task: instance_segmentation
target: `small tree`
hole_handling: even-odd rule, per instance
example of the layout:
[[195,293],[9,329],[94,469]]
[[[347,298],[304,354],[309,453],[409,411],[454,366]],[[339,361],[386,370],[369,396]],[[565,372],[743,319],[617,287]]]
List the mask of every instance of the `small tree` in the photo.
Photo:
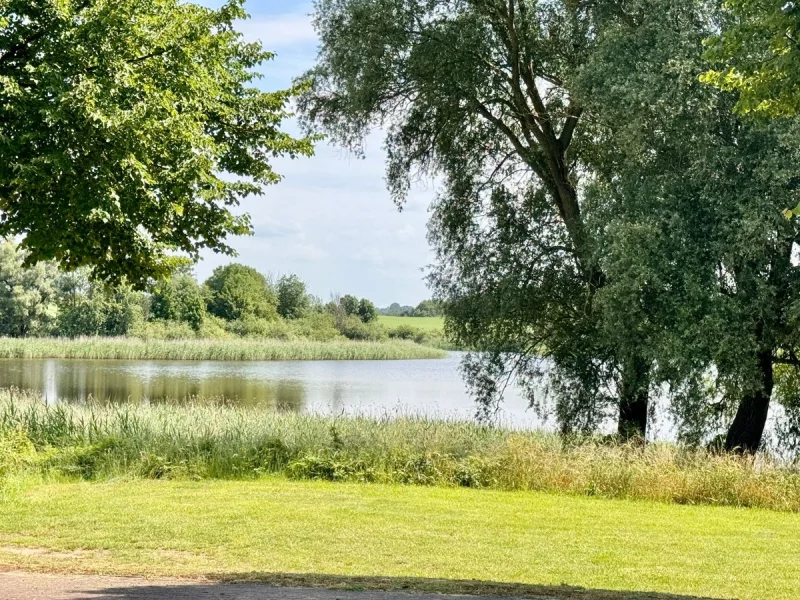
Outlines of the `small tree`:
[[277,318],[277,297],[264,276],[255,269],[238,263],[234,263],[214,269],[212,276],[205,283],[208,290],[208,311],[212,314],[227,320],[235,320],[249,317],[253,317],[271,320]]
[[355,296],[349,295],[345,295],[339,300],[339,304],[344,312],[348,316],[358,316],[359,310],[359,300]]
[[277,285],[278,313],[283,317],[287,319],[296,319],[302,317],[310,310],[311,302],[306,289],[306,284],[296,275],[292,274],[281,277],[278,281]]
[[198,329],[202,323],[206,312],[205,298],[202,290],[192,275],[188,274],[181,274],[173,276],[170,280],[158,284],[154,287],[151,302],[151,318],[179,321],[189,323],[194,329]]
[[378,317],[378,312],[376,306],[368,299],[363,298],[359,301],[358,310],[358,315],[362,322],[369,323],[376,321]]

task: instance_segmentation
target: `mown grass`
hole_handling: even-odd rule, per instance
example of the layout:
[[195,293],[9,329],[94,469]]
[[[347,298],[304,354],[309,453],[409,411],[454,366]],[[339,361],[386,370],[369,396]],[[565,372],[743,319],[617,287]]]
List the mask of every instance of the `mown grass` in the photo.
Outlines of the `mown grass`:
[[568,443],[554,435],[481,426],[471,422],[398,415],[379,418],[364,416],[335,417],[275,412],[263,409],[226,406],[197,400],[185,405],[127,405],[46,406],[34,396],[0,391],[0,472],[103,481],[121,477],[163,479],[251,479],[273,474],[299,479],[556,492],[573,495],[646,500],[669,503],[723,505],[800,512],[800,472],[772,462],[768,458],[752,459],[677,448],[671,445],[622,446],[597,440]]
[[380,360],[442,358],[447,354],[443,351],[406,341],[365,342],[344,340],[325,341],[296,340],[292,341],[240,339],[229,339],[145,340],[133,338],[97,338],[0,338],[0,358],[55,358],[102,359],[202,360],[249,361],[314,360]]
[[128,575],[201,577],[289,584],[418,589],[443,592],[504,593],[574,600],[687,600],[699,598],[737,598],[741,600],[796,600],[800,581],[800,515],[770,511],[671,505],[523,492],[505,492],[448,488],[289,481],[281,477],[253,481],[146,481],[101,483],[29,484],[0,505],[0,567]]
[[444,321],[443,317],[405,317],[385,315],[379,315],[378,319],[378,323],[388,328],[394,328],[402,326],[407,326],[424,331],[433,332],[440,332],[444,330]]

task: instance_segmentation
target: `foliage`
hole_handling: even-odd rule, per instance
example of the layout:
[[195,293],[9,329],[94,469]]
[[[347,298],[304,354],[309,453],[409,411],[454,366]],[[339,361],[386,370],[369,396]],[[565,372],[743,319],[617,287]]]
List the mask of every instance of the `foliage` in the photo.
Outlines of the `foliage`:
[[[373,3],[362,0],[321,0],[316,4],[315,23],[322,43],[316,66],[306,74],[311,88],[300,97],[299,108],[308,130],[326,132],[333,141],[359,153],[372,127],[386,127],[387,181],[392,198],[401,206],[415,177],[422,175],[442,177],[442,190],[433,206],[429,235],[438,260],[429,280],[437,297],[446,301],[448,336],[460,345],[478,350],[470,383],[484,415],[492,414],[505,378],[515,371],[526,388],[539,376],[538,359],[548,353],[553,376],[585,389],[591,404],[609,412],[617,410],[620,434],[646,436],[651,361],[640,353],[637,339],[619,346],[617,338],[603,338],[593,300],[606,281],[597,251],[602,245],[587,228],[588,211],[580,195],[582,177],[593,152],[593,119],[584,117],[584,104],[576,85],[576,76],[593,51],[601,31],[625,18],[617,3],[541,2],[534,0],[493,1],[407,0]],[[573,398],[569,392],[559,395],[559,402],[568,404]]]
[[238,263],[234,263],[216,268],[210,278],[204,283],[209,292],[208,299],[208,309],[211,314],[230,321],[246,318],[273,320],[277,318],[277,309],[278,299],[264,276],[255,269]]
[[358,316],[359,310],[359,300],[354,296],[350,295],[346,295],[340,298],[338,303],[345,315],[350,316]]
[[366,323],[357,316],[348,316],[337,322],[337,328],[343,336],[351,340],[372,341],[379,341],[387,338],[387,332],[377,323]]
[[28,255],[12,241],[7,240],[0,242],[0,335],[20,337],[27,335],[46,335],[54,325],[58,316],[57,293],[55,282],[56,266],[51,263],[40,263],[31,268],[23,267]]
[[707,65],[703,59],[703,42],[712,27],[699,16],[715,7],[688,2],[646,3],[635,24],[607,29],[581,76],[587,107],[604,128],[597,131],[602,150],[593,162],[598,176],[586,194],[596,211],[590,226],[604,232],[603,269],[609,281],[596,297],[602,312],[603,338],[621,337],[616,346],[635,344],[654,360],[653,381],[668,381],[675,392],[672,405],[682,424],[696,427],[700,418],[711,435],[727,430],[725,446],[755,452],[760,446],[774,387],[774,366],[791,360],[799,340],[794,312],[800,297],[800,282],[792,253],[800,224],[783,219],[781,210],[798,202],[796,165],[800,159],[800,124],[795,120],[760,120],[743,118],[732,112],[735,96],[697,82]]
[[156,284],[153,289],[150,305],[150,315],[157,319],[170,320],[188,323],[195,330],[199,329],[206,314],[206,301],[202,290],[192,274],[175,274],[169,280]]
[[378,317],[378,312],[376,306],[372,302],[365,298],[363,298],[359,301],[357,314],[363,323],[371,323],[376,321]]
[[294,140],[278,128],[297,89],[266,93],[255,88],[256,66],[273,57],[258,44],[245,42],[233,25],[247,16],[241,0],[228,0],[217,11],[177,0],[114,0],[47,2],[6,0],[0,10],[0,180],[1,236],[21,235],[29,264],[50,258],[71,269],[92,263],[96,277],[116,282],[124,279],[142,289],[150,278],[164,279],[178,261],[176,251],[195,259],[203,248],[231,254],[226,236],[251,232],[250,220],[231,211],[241,198],[261,192],[262,186],[279,181],[268,160],[275,155],[299,156],[312,153],[309,139]]
[[771,116],[788,116],[800,114],[800,3],[786,0],[728,0],[724,5],[729,13],[722,22],[722,32],[709,37],[707,57],[715,63],[715,68],[703,74],[701,79],[726,91],[736,91],[739,95],[736,109],[742,113],[756,113]]
[[306,289],[306,284],[296,275],[292,274],[281,277],[278,281],[276,286],[277,298],[278,302],[277,309],[279,315],[284,318],[289,319],[297,319],[307,314],[311,307],[311,302]]

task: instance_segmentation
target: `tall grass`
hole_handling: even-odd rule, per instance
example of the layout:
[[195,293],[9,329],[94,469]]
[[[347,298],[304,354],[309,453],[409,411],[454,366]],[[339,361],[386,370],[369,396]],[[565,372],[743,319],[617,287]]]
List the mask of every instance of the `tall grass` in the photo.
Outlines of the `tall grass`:
[[681,503],[758,507],[800,512],[800,472],[771,462],[681,449],[671,445],[621,446],[590,440],[570,444],[553,435],[480,426],[471,422],[406,415],[334,417],[240,408],[199,401],[183,405],[44,405],[37,396],[0,390],[0,475],[27,472],[99,480],[118,477],[170,478],[252,478],[267,474],[281,474],[293,478],[492,488],[507,490],[533,490]]
[[446,355],[444,351],[405,341],[373,342],[361,342],[345,340],[325,341],[298,340],[288,341],[273,340],[229,339],[144,340],[133,338],[110,338],[94,337],[73,339],[61,338],[0,338],[0,358],[65,358],[90,359],[214,360],[245,361],[320,360],[379,360],[440,358]]

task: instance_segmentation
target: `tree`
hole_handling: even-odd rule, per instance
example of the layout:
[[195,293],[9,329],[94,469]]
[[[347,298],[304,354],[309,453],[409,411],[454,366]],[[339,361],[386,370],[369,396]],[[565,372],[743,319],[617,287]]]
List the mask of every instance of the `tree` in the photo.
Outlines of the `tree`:
[[376,321],[378,317],[378,312],[376,306],[368,299],[363,298],[359,301],[357,314],[363,323],[370,323]]
[[704,73],[701,80],[728,91],[735,91],[740,95],[735,108],[742,113],[757,113],[773,116],[788,116],[800,114],[800,3],[786,0],[729,0],[725,5],[729,12],[722,21],[722,33],[709,36],[707,57],[716,62],[715,68]]
[[112,287],[92,280],[88,269],[84,268],[69,272],[62,272],[55,274],[55,283],[59,308],[58,317],[54,333],[60,336],[74,337],[83,336],[118,336],[129,335],[144,322],[144,307],[146,300],[143,294],[134,290],[128,285],[120,284]]
[[66,0],[58,2],[6,0],[0,11],[0,236],[21,236],[27,264],[52,259],[68,269],[94,264],[96,277],[116,282],[124,279],[142,289],[150,278],[167,278],[181,253],[195,259],[203,247],[230,254],[225,237],[251,232],[249,217],[230,211],[241,199],[280,179],[268,162],[272,156],[311,154],[309,139],[295,140],[279,129],[287,104],[299,89],[270,93],[257,90],[255,66],[273,57],[257,44],[244,42],[233,26],[244,17],[243,0],[228,0],[217,11],[179,0]]
[[24,266],[28,254],[12,240],[5,240],[0,243],[0,335],[18,337],[30,335],[48,335],[55,323],[58,316],[57,293],[55,285],[56,266],[50,262],[43,262],[29,268]]
[[292,274],[280,278],[277,283],[278,313],[283,317],[287,319],[296,319],[302,317],[310,310],[311,302],[307,292],[306,285],[297,275]]
[[578,192],[584,155],[591,150],[593,120],[584,118],[584,107],[574,89],[575,76],[592,52],[600,30],[626,16],[617,3],[543,2],[532,0],[389,0],[377,3],[367,0],[318,0],[314,19],[321,43],[317,66],[306,75],[312,85],[298,102],[308,129],[325,131],[336,142],[358,152],[367,133],[375,126],[387,126],[387,181],[394,200],[402,205],[412,178],[421,173],[441,176],[444,189],[433,207],[429,236],[437,254],[438,267],[429,279],[438,296],[446,300],[447,331],[455,342],[481,350],[465,368],[484,415],[489,416],[510,372],[516,372],[524,383],[538,376],[537,362],[543,354],[552,358],[552,374],[560,385],[563,421],[571,421],[569,405],[576,387],[586,392],[585,403],[597,405],[585,427],[592,427],[610,404],[616,409],[619,433],[624,437],[646,435],[652,361],[641,353],[634,338],[621,346],[601,336],[593,298],[607,282],[598,253],[601,244],[587,232],[585,209]]
[[800,163],[800,123],[797,119],[758,120],[734,114],[735,95],[698,83],[708,64],[703,60],[703,43],[720,17],[718,3],[689,0],[652,1],[638,3],[639,11],[628,11],[629,19],[605,30],[580,77],[579,86],[598,127],[596,133],[599,150],[592,164],[596,175],[586,194],[597,208],[590,229],[604,231],[603,269],[609,281],[595,299],[601,309],[603,336],[637,336],[644,353],[654,358],[653,381],[670,383],[673,406],[685,427],[715,430],[729,424],[725,437],[726,449],[753,452],[760,447],[772,397],[781,395],[774,367],[784,364],[799,366],[796,356],[800,333],[795,315],[800,302],[800,272],[792,255],[800,231],[800,223],[783,218],[782,208],[799,200],[796,165]]
[[171,320],[185,322],[191,325],[193,329],[198,329],[202,324],[206,311],[206,301],[202,290],[191,273],[177,273],[168,280],[155,285],[152,292],[150,310],[151,316],[157,319]]
[[265,277],[255,269],[238,263],[233,263],[225,266],[217,267],[210,278],[205,283],[209,293],[208,302],[208,309],[211,314],[227,320],[236,320],[251,317],[269,320],[277,319],[277,298],[274,291],[270,287]]
[[355,296],[349,295],[345,295],[339,299],[339,304],[345,315],[350,316],[358,316],[359,310],[359,300]]

